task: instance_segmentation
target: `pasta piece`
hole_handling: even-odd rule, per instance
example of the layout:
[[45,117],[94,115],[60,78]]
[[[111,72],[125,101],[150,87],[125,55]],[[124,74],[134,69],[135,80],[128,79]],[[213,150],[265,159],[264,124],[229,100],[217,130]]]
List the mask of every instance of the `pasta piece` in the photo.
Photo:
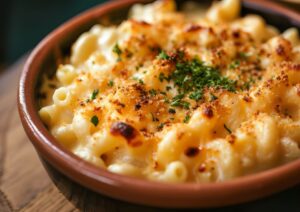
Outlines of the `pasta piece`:
[[238,0],[222,0],[221,2],[217,3],[216,3],[209,9],[207,13],[207,17],[210,21],[214,22],[231,21],[238,17],[240,12],[240,1]]
[[208,157],[215,161],[216,167],[215,167],[217,174],[215,181],[222,181],[234,178],[234,177],[239,175],[239,169],[240,171],[239,163],[237,159],[237,156],[234,151],[230,144],[225,140],[219,139],[212,141],[206,145]]
[[290,41],[293,46],[297,45],[298,43],[299,45],[299,34],[297,29],[295,28],[291,28],[287,29],[287,30],[283,32],[282,36],[286,39]]
[[90,129],[91,123],[83,116],[79,113],[78,113],[74,115],[72,123],[72,127],[75,133],[77,138],[81,139],[90,134]]
[[42,120],[46,125],[50,127],[54,122],[56,119],[56,109],[55,105],[52,105],[43,107],[39,110],[39,114]]
[[114,173],[130,176],[134,176],[136,177],[141,176],[141,171],[136,167],[130,164],[112,164],[108,166],[108,170]]
[[53,95],[53,101],[55,105],[60,106],[66,106],[70,105],[71,101],[71,95],[69,89],[65,87],[61,87],[56,90],[55,91]]
[[76,79],[77,73],[75,71],[74,67],[71,65],[62,65],[64,66],[60,66],[56,73],[57,78],[61,83],[63,86],[68,85],[72,82],[75,77]]
[[252,124],[255,126],[255,132],[257,140],[256,139],[257,149],[257,158],[259,163],[264,164],[273,164],[278,160],[280,148],[279,143],[279,134],[277,126],[275,121],[272,117],[264,115],[260,116],[262,118]]
[[184,164],[180,161],[175,161],[173,162],[172,162],[167,166],[165,171],[163,175],[161,176],[160,180],[166,181],[168,182],[177,183],[186,181],[188,173],[186,168]]
[[62,126],[55,128],[51,131],[55,138],[65,147],[69,149],[72,149],[76,143],[77,140],[74,132],[71,125],[66,125]]
[[280,141],[283,148],[283,150],[284,156],[287,161],[295,159],[300,157],[300,149],[297,143],[291,139],[287,137],[285,137]]
[[72,49],[71,63],[77,66],[83,63],[98,47],[97,42],[98,38],[95,34],[83,33],[73,46]]
[[99,167],[106,168],[106,166],[103,160],[99,157],[94,156],[91,151],[90,149],[82,147],[83,146],[79,146],[74,150],[74,154],[95,165]]
[[109,132],[105,130],[104,132],[96,134],[92,137],[89,140],[87,144],[87,145],[91,150],[93,154],[99,157],[104,154],[113,150],[116,148],[117,148],[124,145],[124,140],[121,139],[115,136],[112,136]]

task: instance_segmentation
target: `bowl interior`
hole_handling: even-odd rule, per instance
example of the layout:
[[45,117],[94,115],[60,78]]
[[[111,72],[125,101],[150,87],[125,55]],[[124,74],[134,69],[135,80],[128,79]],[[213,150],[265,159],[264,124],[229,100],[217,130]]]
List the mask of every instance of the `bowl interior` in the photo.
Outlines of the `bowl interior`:
[[[117,187],[121,185],[129,186],[122,188],[118,191],[111,192],[111,196],[133,201],[133,196],[127,196],[122,194],[129,188],[136,192],[135,197],[139,203],[152,203],[166,206],[172,202],[172,198],[178,193],[184,198],[173,204],[173,206],[183,206],[188,204],[189,200],[194,202],[188,206],[190,207],[202,205],[206,206],[211,205],[216,201],[221,205],[253,199],[255,192],[262,191],[264,186],[274,187],[283,177],[281,173],[286,172],[293,167],[300,167],[300,163],[293,165],[283,167],[275,173],[267,172],[256,176],[247,181],[242,179],[233,180],[231,182],[220,185],[215,184],[209,185],[202,185],[201,190],[208,193],[204,194],[198,193],[196,194],[200,196],[192,196],[197,192],[200,187],[194,184],[190,184],[167,186],[158,183],[148,182],[140,180],[132,181],[132,179],[125,176],[116,176],[105,171],[96,171],[95,167],[80,160],[68,151],[62,149],[61,145],[56,142],[44,126],[38,116],[37,112],[39,108],[39,87],[41,83],[41,78],[44,73],[50,76],[54,76],[57,66],[63,62],[65,57],[70,55],[71,46],[82,33],[89,30],[94,24],[101,24],[105,25],[118,24],[127,17],[128,11],[131,5],[138,2],[151,2],[151,0],[122,0],[121,3],[110,3],[105,10],[97,9],[88,15],[86,13],[81,16],[86,18],[76,19],[67,23],[45,38],[33,53],[29,60],[21,78],[19,108],[21,115],[21,119],[27,133],[42,156],[48,154],[49,162],[65,174],[69,176],[74,175],[73,179],[94,190],[99,191],[98,186],[101,176],[103,184],[105,178],[110,178],[106,187],[102,186],[103,193],[108,193],[109,187]],[[300,16],[295,18],[287,13],[279,13],[280,9],[269,8],[261,5],[259,0],[247,0],[243,2],[242,15],[252,13],[259,14],[264,17],[267,23],[275,26],[282,30],[286,29],[292,26],[300,28]],[[284,177],[285,179],[294,177],[291,182],[281,186],[281,190],[289,185],[295,184],[295,172],[290,173]],[[139,196],[143,189],[150,192],[152,188],[158,190],[152,193],[148,192],[148,201]],[[244,197],[239,196],[234,200],[229,200],[233,195],[242,193],[246,195]],[[224,190],[231,192],[227,198],[225,193],[221,194],[215,192]],[[261,193],[260,196],[268,194],[275,190],[275,188]],[[246,188],[248,183],[254,185],[253,189],[249,186],[250,190],[248,195]],[[271,179],[272,176],[276,177],[270,183],[262,184],[267,179]],[[177,6],[181,7],[183,0],[177,0]],[[201,4],[209,5],[210,1],[201,1]],[[214,195],[219,195],[223,200],[216,199]],[[201,194],[204,199],[198,203]],[[233,186],[236,191],[228,191]],[[166,201],[162,198],[169,198],[169,202]],[[256,180],[261,182],[255,185]],[[82,169],[78,170],[78,164]],[[171,197],[165,197],[171,193]],[[157,198],[150,201],[149,198]],[[95,175],[100,173],[104,176]],[[209,200],[205,203],[205,199]],[[28,86],[25,90],[25,85]]]

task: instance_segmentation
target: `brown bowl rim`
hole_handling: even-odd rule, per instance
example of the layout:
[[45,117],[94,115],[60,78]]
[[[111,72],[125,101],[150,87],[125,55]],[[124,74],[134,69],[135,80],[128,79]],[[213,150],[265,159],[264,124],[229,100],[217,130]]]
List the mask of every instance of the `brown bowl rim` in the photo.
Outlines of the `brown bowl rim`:
[[[94,191],[119,199],[135,203],[154,206],[169,207],[213,207],[234,204],[256,199],[287,188],[300,183],[300,160],[296,160],[287,164],[262,172],[256,174],[240,177],[229,181],[205,184],[188,183],[182,184],[173,184],[158,182],[154,182],[115,174],[99,168],[85,161],[71,153],[58,144],[45,127],[39,117],[34,102],[34,83],[36,79],[36,75],[40,71],[39,67],[54,43],[62,37],[66,32],[74,30],[78,26],[94,19],[102,14],[106,14],[112,10],[119,9],[123,7],[134,3],[143,2],[142,0],[121,0],[106,3],[95,7],[77,16],[56,29],[40,42],[30,55],[21,74],[18,93],[18,108],[22,124],[27,134],[40,156],[46,160],[61,172],[76,182]],[[244,3],[253,7],[263,7],[284,15],[294,20],[300,21],[300,14],[283,7],[272,2],[255,0],[246,0]]]

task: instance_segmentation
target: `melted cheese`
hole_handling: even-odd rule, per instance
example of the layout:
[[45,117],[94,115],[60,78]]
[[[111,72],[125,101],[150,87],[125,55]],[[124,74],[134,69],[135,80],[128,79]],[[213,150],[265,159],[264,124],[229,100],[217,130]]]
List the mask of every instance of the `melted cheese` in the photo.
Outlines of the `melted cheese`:
[[[153,180],[172,182],[211,182],[227,180],[273,167],[300,157],[300,59],[298,34],[295,29],[291,29],[280,35],[277,29],[267,25],[261,16],[254,15],[239,17],[240,2],[236,0],[225,0],[215,4],[204,13],[191,15],[176,11],[175,3],[170,0],[165,0],[146,5],[134,5],[130,13],[131,17],[118,26],[106,27],[98,25],[81,35],[73,45],[69,63],[59,66],[54,81],[45,78],[41,91],[48,94],[47,98],[41,100],[40,116],[51,132],[63,145],[78,156],[112,172]],[[172,106],[173,98],[180,93],[173,80],[166,80],[161,76],[168,76],[176,70],[176,61],[159,57],[162,52],[169,58],[176,58],[180,50],[188,61],[196,57],[207,66],[216,68],[222,76],[236,82],[236,92],[212,86],[204,87],[202,99],[196,101],[185,96],[184,100],[189,107],[180,107]]]

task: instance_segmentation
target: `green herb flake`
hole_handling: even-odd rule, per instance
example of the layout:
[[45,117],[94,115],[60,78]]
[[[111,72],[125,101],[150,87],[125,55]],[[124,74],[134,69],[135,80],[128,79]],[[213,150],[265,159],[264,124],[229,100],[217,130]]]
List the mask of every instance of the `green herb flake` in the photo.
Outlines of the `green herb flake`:
[[176,106],[174,107],[181,106],[181,101],[184,96],[184,94],[179,94],[174,97],[173,98],[171,104],[171,106]]
[[243,84],[241,88],[243,90],[249,90],[251,86],[252,85],[256,82],[255,81],[251,76],[250,79]]
[[144,84],[143,80],[138,78],[138,77],[135,76],[131,78],[134,80],[139,82],[137,83],[140,83],[142,86]]
[[155,117],[153,113],[150,113],[152,118],[153,123],[154,122],[158,122],[159,120],[159,119]]
[[173,108],[171,108],[167,111],[171,114],[175,114],[176,112],[177,111]]
[[145,82],[141,79],[138,79],[138,81],[142,86],[144,83]]
[[232,132],[226,125],[225,123],[224,126],[224,127],[229,134],[233,133]]
[[164,73],[160,73],[159,76],[160,83],[161,81],[162,83],[165,78],[166,80],[166,75],[165,77]]
[[122,51],[119,46],[117,42],[114,46],[112,51],[116,54],[118,55],[118,57],[117,61],[121,61],[121,57]]
[[164,123],[160,123],[157,128],[158,131],[161,131],[163,128],[165,124]]
[[166,91],[169,91],[173,88],[171,86],[166,86]]
[[184,98],[184,94],[180,94],[176,95],[174,98],[173,96],[173,101],[180,100]]
[[184,123],[188,123],[188,122],[190,119],[191,118],[189,114],[187,114],[184,119],[183,121]]
[[189,109],[190,105],[190,103],[185,101],[182,101],[181,104],[184,109]]
[[239,57],[243,59],[247,59],[249,56],[248,54],[244,52],[240,52],[239,55]]
[[179,94],[177,95],[173,98],[171,104],[169,105],[176,107],[183,107],[185,109],[189,109],[190,103],[182,100],[184,98],[184,94]]
[[218,99],[219,98],[212,93],[210,93],[210,100],[211,102]]
[[157,93],[158,92],[154,89],[150,89],[152,90],[149,90],[149,92],[152,97],[156,95]]
[[143,66],[139,65],[135,67],[136,71],[137,71]]
[[202,91],[198,90],[193,92],[189,95],[189,98],[197,101],[201,99],[203,96],[203,95]]
[[165,104],[166,103],[170,103],[170,101],[166,96],[164,99]]
[[172,106],[176,107],[181,105],[180,100],[176,100],[171,102],[171,106]]
[[97,89],[95,89],[92,94],[90,99],[93,100],[96,98],[99,92],[99,90]]
[[166,60],[170,59],[170,58],[165,51],[162,50],[158,55],[157,58],[159,59]]
[[240,65],[240,61],[238,60],[236,60],[232,62],[229,66],[230,69],[235,69],[239,67]]
[[107,85],[110,87],[113,87],[114,83],[114,81],[112,80],[110,80]]
[[174,86],[181,95],[181,99],[177,97],[178,98],[173,98],[171,105],[174,106],[180,106],[188,109],[188,103],[181,100],[186,94],[191,99],[197,101],[203,99],[203,93],[205,88],[213,87],[216,89],[223,89],[227,90],[231,92],[235,92],[236,88],[236,82],[226,77],[222,76],[219,70],[211,66],[206,65],[201,62],[197,57],[193,59],[188,61],[184,60],[180,60],[176,62],[176,66],[175,69],[171,75],[166,78],[174,82]]
[[163,91],[160,91],[160,95],[161,94],[165,96],[167,95],[167,93]]
[[92,120],[90,120],[92,124],[96,127],[98,125],[99,121],[97,116],[95,115],[90,119]]

